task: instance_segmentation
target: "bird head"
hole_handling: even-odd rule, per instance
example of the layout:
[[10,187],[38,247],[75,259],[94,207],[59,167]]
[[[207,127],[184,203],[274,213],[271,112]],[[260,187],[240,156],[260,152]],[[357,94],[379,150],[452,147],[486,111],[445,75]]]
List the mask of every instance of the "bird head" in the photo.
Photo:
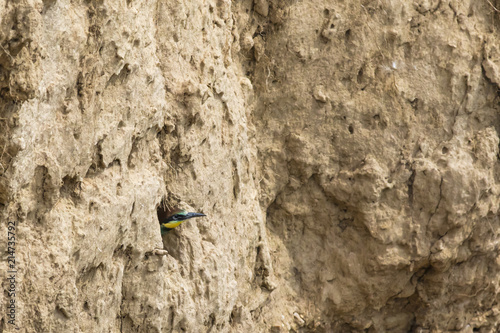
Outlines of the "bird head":
[[196,217],[206,216],[205,214],[193,212],[188,212],[184,210],[179,211],[167,218],[167,221],[181,221],[189,219]]
[[180,210],[182,211],[177,211],[177,212],[160,221],[162,235],[175,228],[187,220],[195,217],[199,217],[206,216],[205,214],[192,212],[188,212],[184,210]]

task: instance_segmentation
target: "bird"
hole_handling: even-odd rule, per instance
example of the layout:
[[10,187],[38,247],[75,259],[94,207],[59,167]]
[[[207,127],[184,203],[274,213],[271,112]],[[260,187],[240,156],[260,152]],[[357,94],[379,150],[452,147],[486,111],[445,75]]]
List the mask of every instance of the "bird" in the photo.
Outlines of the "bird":
[[206,216],[205,214],[192,212],[188,212],[184,210],[180,210],[175,213],[174,214],[160,220],[161,232],[162,236],[168,232],[174,228],[175,228],[187,220],[196,217],[201,217]]

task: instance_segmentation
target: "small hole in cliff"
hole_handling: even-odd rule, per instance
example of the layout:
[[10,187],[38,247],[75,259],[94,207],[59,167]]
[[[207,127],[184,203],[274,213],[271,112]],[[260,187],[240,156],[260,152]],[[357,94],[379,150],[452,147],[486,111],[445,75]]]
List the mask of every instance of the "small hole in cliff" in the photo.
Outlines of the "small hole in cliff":
[[174,212],[174,208],[170,206],[167,202],[166,198],[163,198],[159,204],[157,208],[157,214],[158,220],[159,222],[165,219],[169,216]]
[[162,200],[162,202],[157,208],[157,214],[158,220],[159,222],[168,217],[168,210]]
[[363,68],[360,68],[357,75],[357,80],[358,84],[362,83],[363,77]]
[[211,313],[208,318],[205,322],[204,325],[211,328],[212,327],[214,326],[216,322],[216,318],[214,313]]
[[323,14],[324,12],[324,15],[328,17],[330,13],[329,9],[324,9]]
[[380,120],[380,116],[378,114],[373,117],[375,121],[379,121]]
[[352,125],[349,125],[348,129],[350,134],[353,134],[354,133],[354,129]]
[[86,311],[89,311],[89,306],[87,301],[85,301],[83,305],[83,309]]
[[442,154],[447,154],[449,151],[450,150],[446,147],[443,147],[442,150]]
[[351,29],[347,29],[349,30],[346,30],[345,34],[345,38],[348,40],[350,39],[351,35]]

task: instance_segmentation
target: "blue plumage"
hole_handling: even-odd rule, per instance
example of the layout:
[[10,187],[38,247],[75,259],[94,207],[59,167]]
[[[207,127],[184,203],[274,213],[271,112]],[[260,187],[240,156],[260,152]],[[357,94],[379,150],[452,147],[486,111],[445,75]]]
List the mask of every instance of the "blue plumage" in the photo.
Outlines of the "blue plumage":
[[187,212],[184,210],[177,212],[161,221],[160,220],[161,232],[162,235],[168,232],[181,224],[186,220],[196,217],[206,216],[207,215],[201,213]]

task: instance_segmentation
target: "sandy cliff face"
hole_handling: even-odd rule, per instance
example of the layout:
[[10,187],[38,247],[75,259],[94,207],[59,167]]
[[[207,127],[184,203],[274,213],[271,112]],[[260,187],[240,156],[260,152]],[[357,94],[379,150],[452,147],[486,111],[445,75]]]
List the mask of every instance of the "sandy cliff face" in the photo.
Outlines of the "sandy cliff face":
[[[2,252],[7,248],[8,221],[16,222],[16,325],[24,332],[381,332],[497,331],[500,321],[499,192],[500,188],[498,91],[500,83],[499,6],[493,1],[279,1],[102,1],[24,1],[0,3],[0,227]],[[161,238],[156,210],[164,203],[205,213],[208,217],[189,221]],[[2,277],[0,331],[15,331],[6,312],[10,299],[6,272]],[[154,248],[166,248],[168,256],[151,254]]]
[[255,109],[254,120],[262,138],[258,145],[265,182],[261,183],[262,203],[267,209],[267,224],[274,250],[290,259],[290,266],[275,265],[275,269],[303,301],[315,304],[310,311],[331,324],[333,331],[363,330],[408,332],[429,329],[470,331],[474,328],[493,331],[498,321],[498,239],[499,174],[498,151],[497,42],[490,34],[495,32],[498,15],[491,6],[459,2],[420,2],[374,1],[361,3],[338,3],[321,5],[305,2],[288,7],[286,20],[266,35],[266,53],[255,67],[255,85],[260,97]]

